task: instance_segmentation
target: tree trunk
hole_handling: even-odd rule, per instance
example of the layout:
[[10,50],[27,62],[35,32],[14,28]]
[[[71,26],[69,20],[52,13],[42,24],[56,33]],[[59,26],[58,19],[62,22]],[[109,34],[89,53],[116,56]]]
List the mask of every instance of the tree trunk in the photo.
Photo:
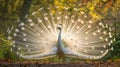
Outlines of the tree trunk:
[[19,15],[20,19],[20,21],[24,22],[26,19],[27,18],[25,18],[29,11],[31,3],[32,3],[32,0],[24,0],[21,10]]

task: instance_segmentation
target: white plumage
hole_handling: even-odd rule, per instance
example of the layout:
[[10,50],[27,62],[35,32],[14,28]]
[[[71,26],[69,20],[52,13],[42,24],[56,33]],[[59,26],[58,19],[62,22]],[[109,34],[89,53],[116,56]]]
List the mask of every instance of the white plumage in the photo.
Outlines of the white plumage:
[[18,55],[26,59],[41,59],[45,57],[55,56],[59,51],[68,56],[73,57],[85,59],[99,59],[106,55],[109,51],[111,47],[110,46],[110,45],[113,41],[113,39],[110,28],[107,28],[107,24],[91,18],[90,15],[87,14],[79,11],[78,10],[74,10],[71,12],[70,13],[68,9],[64,9],[63,11],[57,11],[57,7],[55,13],[52,13],[50,8],[48,9],[41,8],[37,11],[32,13],[32,14],[28,19],[26,22],[21,22],[18,26],[13,35],[14,36],[13,41],[12,48],[11,50],[15,51]]

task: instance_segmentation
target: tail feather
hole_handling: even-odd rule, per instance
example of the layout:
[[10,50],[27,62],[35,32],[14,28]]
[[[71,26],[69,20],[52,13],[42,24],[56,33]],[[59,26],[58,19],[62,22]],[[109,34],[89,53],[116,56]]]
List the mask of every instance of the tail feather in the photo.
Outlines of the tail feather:
[[[27,59],[36,59],[54,55],[57,54],[57,45],[58,33],[59,33],[57,29],[58,24],[62,24],[62,35],[61,35],[63,43],[65,44],[63,50],[62,48],[64,54],[69,56],[76,57],[84,59],[98,59],[104,56],[108,53],[110,49],[110,45],[113,41],[112,33],[110,28],[108,28],[107,24],[94,19],[88,14],[83,14],[79,12],[81,11],[75,10],[74,10],[71,12],[70,13],[68,9],[64,9],[63,11],[57,11],[54,13],[50,12],[52,8],[48,9],[40,8],[38,11],[34,12],[28,17],[29,19],[25,22],[24,23],[22,22],[20,23],[18,28],[16,29],[19,31],[15,31],[13,35],[14,36],[12,42],[13,40],[13,49],[16,48],[16,50],[15,52],[20,56]],[[58,9],[56,8],[55,8],[56,10]],[[20,48],[22,49],[19,49]]]

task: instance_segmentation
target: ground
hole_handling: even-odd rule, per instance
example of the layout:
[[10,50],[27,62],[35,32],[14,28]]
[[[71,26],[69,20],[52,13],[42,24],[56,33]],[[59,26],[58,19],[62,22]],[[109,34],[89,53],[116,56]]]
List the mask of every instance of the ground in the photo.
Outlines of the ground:
[[85,61],[77,63],[78,62],[74,63],[54,63],[56,62],[52,63],[48,62],[47,63],[33,62],[32,61],[30,62],[26,61],[28,62],[12,62],[6,61],[8,62],[4,61],[0,61],[0,67],[120,67],[120,60],[115,60],[117,61]]

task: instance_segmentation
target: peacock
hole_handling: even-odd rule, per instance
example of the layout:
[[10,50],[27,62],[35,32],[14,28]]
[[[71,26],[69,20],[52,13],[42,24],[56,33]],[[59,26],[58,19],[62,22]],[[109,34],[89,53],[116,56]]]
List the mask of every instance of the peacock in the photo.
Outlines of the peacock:
[[112,35],[112,30],[108,25],[108,24],[103,22],[100,20],[93,19],[90,15],[82,11],[80,11],[76,8],[74,8],[71,12],[66,6],[61,12],[57,7],[53,8],[56,10],[54,12],[51,7],[47,8],[42,7],[28,16],[26,21],[24,22],[23,22],[19,20],[20,23],[18,25],[16,29],[14,29],[14,32],[8,31],[8,32],[13,34],[9,36],[8,39],[12,41],[11,46],[11,51],[17,52],[16,53],[16,54],[23,58],[28,59],[42,59],[48,57],[52,57],[57,55],[61,57],[61,56],[65,55],[69,57],[71,57],[83,59],[99,59],[103,57],[111,50],[113,50],[113,47],[111,47],[112,42],[113,44],[114,38]]

